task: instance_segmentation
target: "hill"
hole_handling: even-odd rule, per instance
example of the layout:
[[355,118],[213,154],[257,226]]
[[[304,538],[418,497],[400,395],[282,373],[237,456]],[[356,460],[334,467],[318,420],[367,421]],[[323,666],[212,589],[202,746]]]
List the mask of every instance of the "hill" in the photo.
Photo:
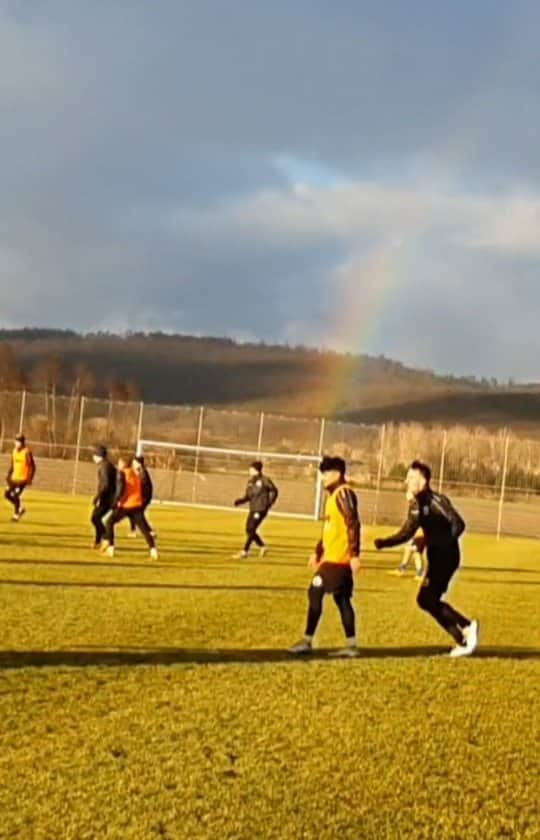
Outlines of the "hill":
[[[85,393],[171,404],[186,403],[271,411],[304,416],[326,416],[358,422],[409,421],[476,424],[490,426],[510,425],[531,431],[540,415],[540,386],[501,386],[495,381],[437,375],[430,371],[411,369],[400,363],[381,357],[345,354],[299,347],[241,344],[229,339],[155,333],[118,335],[103,333],[82,335],[70,330],[23,329],[0,331],[0,349],[5,360],[7,350],[20,366],[19,379],[33,387],[48,387],[67,394],[76,387]],[[0,356],[0,388],[16,386],[2,374],[2,360]],[[3,366],[12,370],[14,363],[7,360]]]

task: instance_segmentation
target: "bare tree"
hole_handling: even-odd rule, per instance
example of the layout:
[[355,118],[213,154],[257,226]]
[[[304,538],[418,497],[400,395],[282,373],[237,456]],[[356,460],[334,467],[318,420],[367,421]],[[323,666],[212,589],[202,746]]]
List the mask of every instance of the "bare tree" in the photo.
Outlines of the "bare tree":
[[14,350],[10,344],[1,342],[0,345],[0,390],[21,390],[25,384],[25,377]]

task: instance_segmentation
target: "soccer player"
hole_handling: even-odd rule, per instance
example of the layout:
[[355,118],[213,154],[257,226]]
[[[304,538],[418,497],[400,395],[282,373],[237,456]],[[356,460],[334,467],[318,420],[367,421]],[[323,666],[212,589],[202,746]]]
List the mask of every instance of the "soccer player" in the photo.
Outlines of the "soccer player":
[[[148,470],[145,464],[144,455],[137,455],[133,458],[132,465],[133,469],[140,475],[143,481],[143,490],[144,494],[143,501],[143,511],[146,516],[146,510],[152,501],[153,493],[153,484]],[[129,537],[134,538],[137,536],[136,523],[131,515],[129,517],[130,526]],[[152,536],[156,537],[155,531],[151,528]]]
[[263,474],[263,463],[257,459],[249,467],[249,478],[244,496],[235,500],[235,506],[240,506],[249,502],[249,512],[245,527],[247,538],[243,550],[232,557],[236,559],[246,559],[253,542],[259,547],[261,558],[267,554],[268,549],[258,532],[259,528],[278,498],[278,489],[269,477]]
[[407,520],[399,531],[389,537],[375,539],[375,546],[378,550],[402,544],[411,539],[420,526],[423,530],[427,548],[427,569],[417,597],[419,607],[429,613],[457,644],[450,652],[450,657],[460,657],[472,654],[477,647],[479,631],[478,621],[467,618],[442,599],[460,563],[459,539],[466,525],[447,497],[433,491],[430,486],[431,472],[429,467],[418,459],[411,464],[406,477],[407,490],[414,498],[414,503],[410,506]]
[[27,445],[24,434],[16,434],[14,441],[14,447],[11,454],[10,464],[7,475],[6,483],[5,498],[15,508],[11,519],[15,522],[19,521],[26,511],[21,502],[22,495],[26,487],[32,484],[36,470],[35,462],[31,450]]
[[354,576],[360,567],[360,522],[357,496],[345,479],[346,463],[341,457],[324,456],[319,467],[324,487],[328,495],[325,508],[325,516],[322,537],[308,563],[315,572],[308,591],[309,602],[305,634],[302,640],[288,650],[294,654],[309,654],[312,650],[312,643],[322,612],[324,594],[332,594],[339,610],[346,639],[346,647],[330,655],[344,657],[354,657],[358,655],[355,625],[355,614],[351,603]]
[[[388,573],[402,577],[404,576],[411,560],[414,562],[416,573],[415,579],[419,581],[423,579],[423,557],[426,545],[424,535],[422,529],[419,529],[413,537],[405,546],[401,563],[398,568]],[[409,508],[414,502],[414,497],[407,493],[407,499],[409,503]]]
[[114,528],[117,523],[128,517],[133,520],[143,535],[149,548],[151,559],[157,559],[158,555],[154,539],[144,513],[144,502],[148,492],[145,488],[145,477],[135,470],[132,465],[133,458],[121,457],[118,462],[116,489],[113,501],[113,509],[106,521],[106,539],[103,544],[103,552],[109,557],[114,557]]
[[94,548],[99,549],[105,536],[105,527],[103,521],[104,517],[111,511],[116,489],[116,469],[109,459],[106,447],[102,445],[99,445],[94,448],[93,459],[94,463],[98,466],[97,475],[97,492],[92,501],[93,507],[91,518],[91,522],[94,528],[95,532]]

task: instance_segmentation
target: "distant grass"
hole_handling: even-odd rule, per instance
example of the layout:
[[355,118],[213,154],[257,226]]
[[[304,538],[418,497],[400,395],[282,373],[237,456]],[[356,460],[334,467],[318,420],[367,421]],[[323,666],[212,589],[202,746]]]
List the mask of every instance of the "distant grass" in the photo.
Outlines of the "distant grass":
[[[243,521],[240,516],[178,509],[153,509],[151,517],[159,532],[160,561],[149,563],[143,544],[120,537],[118,555],[111,564],[91,552],[87,505],[82,500],[33,494],[27,516],[17,525],[0,523],[0,837],[17,839],[152,838],[421,838],[537,838],[540,645],[540,543],[466,537],[464,567],[452,591],[452,602],[482,620],[482,649],[474,660],[456,661],[437,655],[449,648],[444,634],[414,606],[415,583],[384,574],[397,563],[398,554],[376,554],[369,549],[373,532],[364,532],[364,568],[358,581],[356,600],[364,656],[357,661],[335,662],[321,654],[308,662],[289,661],[284,649],[302,634],[308,576],[304,563],[319,530],[315,523],[270,519],[265,528],[274,550],[265,561],[234,562],[229,555],[239,547]],[[333,604],[328,601],[318,641],[323,649],[342,644],[341,630]]]

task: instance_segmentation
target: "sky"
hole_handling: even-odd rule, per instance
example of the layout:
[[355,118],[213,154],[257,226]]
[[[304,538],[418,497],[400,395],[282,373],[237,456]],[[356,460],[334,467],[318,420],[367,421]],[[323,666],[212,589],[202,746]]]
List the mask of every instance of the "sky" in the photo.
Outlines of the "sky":
[[306,345],[385,356],[435,371],[521,381],[540,380],[540,118],[539,3],[522,0],[367,2],[360,0],[121,0],[0,0],[0,324],[5,327],[50,326],[83,330],[159,330]]

